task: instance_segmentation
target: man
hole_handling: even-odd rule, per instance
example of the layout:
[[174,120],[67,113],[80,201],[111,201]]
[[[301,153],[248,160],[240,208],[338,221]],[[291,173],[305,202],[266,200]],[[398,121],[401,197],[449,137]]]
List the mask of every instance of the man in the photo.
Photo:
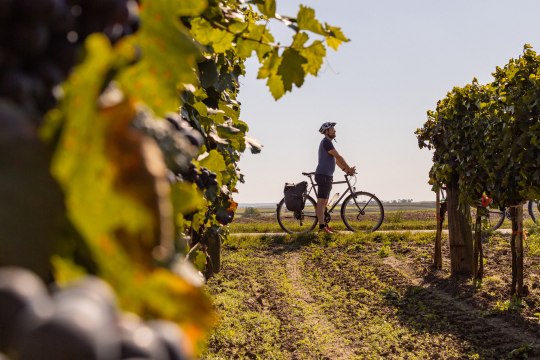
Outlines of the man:
[[325,136],[321,141],[318,152],[318,165],[315,174],[315,180],[318,186],[318,196],[316,208],[316,212],[319,223],[320,231],[332,234],[332,230],[325,221],[325,211],[332,186],[334,172],[336,164],[348,175],[352,175],[356,173],[355,167],[350,167],[342,156],[338,153],[331,141],[336,137],[335,122],[326,122],[320,127],[319,132]]

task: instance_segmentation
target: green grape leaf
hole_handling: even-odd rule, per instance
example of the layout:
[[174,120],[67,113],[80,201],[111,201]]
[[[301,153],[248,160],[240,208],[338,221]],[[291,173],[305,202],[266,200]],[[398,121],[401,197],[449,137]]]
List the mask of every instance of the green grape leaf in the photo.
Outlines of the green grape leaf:
[[213,85],[218,81],[219,77],[217,66],[215,62],[211,60],[206,60],[198,64],[199,71],[200,77],[200,82],[202,87],[207,88]]
[[218,132],[221,137],[227,138],[229,139],[240,136],[243,136],[243,133],[237,128],[230,124],[223,124],[217,126]]
[[299,87],[303,84],[305,76],[305,72],[303,66],[307,61],[297,50],[291,48],[287,48],[283,53],[281,62],[278,68],[278,73],[281,77],[285,91],[292,91],[292,85],[294,84]]
[[[136,112],[133,101],[125,99],[113,104],[106,100],[107,94],[99,95],[105,79],[110,72],[114,63],[114,54],[106,38],[100,34],[90,36],[86,42],[85,62],[75,69],[70,79],[65,85],[65,96],[60,106],[64,116],[62,134],[53,158],[52,171],[61,184],[65,192],[68,215],[87,243],[98,265],[100,275],[114,287],[123,310],[158,318],[166,318],[185,325],[191,332],[189,336],[191,340],[198,340],[213,322],[214,314],[204,293],[183,276],[174,274],[164,269],[154,269],[155,260],[163,260],[162,255],[170,255],[166,249],[174,237],[170,189],[161,152],[153,140],[143,135],[131,127],[131,121]],[[205,206],[201,196],[185,188],[180,200],[184,211]],[[67,271],[65,265],[56,261],[57,271]],[[84,101],[91,98],[101,101]],[[148,291],[140,291],[142,286]]]
[[173,202],[173,207],[176,214],[187,215],[204,208],[205,204],[204,200],[200,192],[195,184],[187,182],[177,182],[171,187]]
[[329,35],[343,42],[348,42],[350,41],[345,35],[341,29],[341,28],[329,25],[326,22],[325,27]]
[[309,37],[307,33],[303,32],[299,32],[294,35],[292,45],[291,43],[291,47],[295,49],[300,50],[304,48],[304,44],[309,40]]
[[252,138],[246,136],[245,138],[246,146],[250,148],[251,152],[254,154],[260,153],[262,150],[263,145],[261,144],[256,140]]
[[201,116],[206,117],[208,114],[208,109],[206,105],[202,102],[198,102],[194,104],[192,104],[192,106]]
[[281,65],[282,59],[278,53],[277,49],[274,49],[266,58],[259,69],[257,76],[258,79],[262,79],[267,78],[277,73],[280,63]]
[[311,8],[307,7],[303,5],[300,5],[300,9],[297,15],[297,24],[300,30],[306,30],[322,35],[326,35],[326,32],[322,25],[315,17],[315,11]]
[[179,105],[178,88],[180,84],[192,84],[197,83],[197,78],[193,69],[196,68],[196,60],[200,54],[187,31],[181,24],[177,15],[169,10],[170,4],[168,0],[154,0],[145,4],[141,11],[141,21],[144,25],[136,34],[132,40],[135,46],[140,46],[143,56],[138,63],[122,73],[119,80],[132,97],[144,103],[152,109],[157,115],[162,116],[177,109]]
[[201,166],[208,168],[209,170],[213,172],[218,173],[227,169],[227,166],[225,161],[222,155],[216,150],[211,150],[206,158],[205,158],[199,162]]
[[274,41],[274,37],[273,36],[265,25],[254,24],[250,23],[248,27],[248,32],[247,36],[257,42],[256,52],[260,62],[265,57],[268,52],[272,50]]
[[257,7],[261,13],[270,18],[271,18],[275,17],[276,9],[276,1],[274,0],[263,0],[259,2],[257,2]]
[[321,41],[316,40],[310,46],[305,48],[300,51],[301,55],[308,61],[302,65],[306,73],[316,76],[321,67],[323,63],[324,58],[326,55],[326,49]]
[[216,53],[223,53],[234,46],[235,35],[223,30],[212,27],[211,23],[201,18],[194,18],[191,23],[191,33],[195,39],[204,45],[210,45]]
[[220,101],[219,105],[218,103],[218,108],[223,111],[225,115],[233,119],[238,119],[239,115],[239,111],[238,109],[234,109],[231,105],[227,104],[224,102]]
[[275,100],[277,100],[283,96],[285,92],[285,90],[283,82],[280,75],[276,75],[274,74],[270,76],[269,76],[267,81],[267,85],[271,93]]
[[[206,0],[174,0],[174,9],[179,16],[195,16],[199,15],[207,8],[208,4]],[[171,4],[167,4],[169,10],[171,8]],[[146,2],[143,6],[147,6]]]
[[250,57],[253,51],[255,51],[259,48],[260,44],[256,41],[255,41],[248,39],[241,38],[237,40],[237,42],[236,49],[238,57],[246,59]]
[[326,23],[326,28],[329,35],[326,36],[326,41],[327,43],[332,49],[337,50],[342,43],[344,42],[348,42],[349,40],[344,34],[340,28],[338,27],[331,26],[327,24]]
[[237,35],[241,34],[242,33],[247,30],[248,26],[248,23],[244,22],[232,22],[228,27],[229,31]]

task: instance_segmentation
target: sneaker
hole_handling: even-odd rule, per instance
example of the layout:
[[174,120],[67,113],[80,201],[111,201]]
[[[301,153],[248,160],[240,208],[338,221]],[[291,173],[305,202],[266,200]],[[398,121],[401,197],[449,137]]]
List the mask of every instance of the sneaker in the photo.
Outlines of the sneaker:
[[334,232],[327,224],[326,226],[320,229],[319,230],[320,233],[322,231],[328,234],[334,234]]

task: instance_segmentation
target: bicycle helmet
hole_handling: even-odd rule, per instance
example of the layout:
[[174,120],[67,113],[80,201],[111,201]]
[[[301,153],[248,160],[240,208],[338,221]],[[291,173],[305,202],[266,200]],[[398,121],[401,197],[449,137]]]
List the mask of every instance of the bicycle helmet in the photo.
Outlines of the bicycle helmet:
[[322,135],[328,129],[336,125],[336,123],[334,122],[326,122],[324,123],[323,123],[319,130],[319,131]]

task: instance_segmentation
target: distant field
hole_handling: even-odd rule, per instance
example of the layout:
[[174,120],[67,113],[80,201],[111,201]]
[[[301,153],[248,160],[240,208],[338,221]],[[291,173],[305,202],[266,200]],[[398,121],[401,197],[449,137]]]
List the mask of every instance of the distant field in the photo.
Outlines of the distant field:
[[[385,217],[380,230],[436,230],[435,202],[414,202],[412,203],[384,203]],[[276,233],[284,231],[278,225],[276,217],[276,205],[268,204],[259,204],[255,207],[248,204],[238,208],[234,220],[229,226],[232,233]],[[332,220],[330,225],[337,231],[347,230],[340,217],[339,208],[338,206],[332,214]],[[528,227],[533,224],[525,212],[525,226]],[[503,224],[502,228],[510,228],[510,222],[507,218]],[[447,223],[445,220],[445,228]]]
[[[435,209],[435,202],[433,201],[418,202],[406,203],[399,203],[385,202],[383,201],[384,208],[390,211],[395,210],[418,210]],[[242,213],[247,208],[255,208],[259,210],[264,212],[271,211],[275,210],[277,202],[275,204],[271,203],[240,204],[239,205],[238,212]]]

